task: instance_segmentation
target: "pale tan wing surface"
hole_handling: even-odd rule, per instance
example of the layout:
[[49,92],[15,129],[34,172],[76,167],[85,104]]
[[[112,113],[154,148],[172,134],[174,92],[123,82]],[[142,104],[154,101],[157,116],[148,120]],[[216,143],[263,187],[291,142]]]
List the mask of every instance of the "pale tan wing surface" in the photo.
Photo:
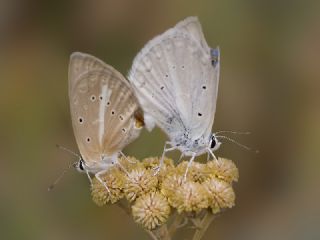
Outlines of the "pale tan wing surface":
[[[119,151],[138,136],[141,129],[141,125],[134,114],[139,111],[138,102],[134,95],[130,85],[124,77],[115,69],[99,60],[95,63],[96,58],[86,55],[86,60],[93,68],[86,71],[74,71],[75,72],[81,72],[78,77],[69,79],[69,92],[72,121],[75,136],[81,155],[86,162],[95,162],[100,161],[103,156],[109,156]],[[70,68],[74,67],[73,61],[71,60]],[[73,71],[71,68],[68,73]]]
[[76,84],[81,74],[83,74],[93,70],[97,70],[108,69],[108,65],[99,59],[89,54],[79,52],[75,52],[71,54],[69,64],[69,71],[68,75],[69,83],[69,91],[71,91]]

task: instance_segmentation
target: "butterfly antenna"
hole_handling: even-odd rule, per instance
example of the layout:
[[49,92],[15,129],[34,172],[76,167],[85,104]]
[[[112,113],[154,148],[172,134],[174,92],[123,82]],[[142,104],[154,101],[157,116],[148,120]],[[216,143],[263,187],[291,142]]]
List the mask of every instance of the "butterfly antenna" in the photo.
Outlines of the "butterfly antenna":
[[242,135],[248,135],[252,133],[247,131],[248,132],[240,132],[234,131],[222,130],[224,131],[219,131],[214,134],[227,133]]
[[58,144],[56,144],[56,147],[73,155],[79,158],[80,160],[81,158],[82,157],[78,154],[69,149]]
[[57,178],[50,186],[49,184],[48,191],[52,191],[55,186],[63,177],[68,170],[72,167],[75,167],[78,162],[77,160],[76,162],[74,162],[70,164],[69,165],[67,168],[62,171],[62,172]]
[[[218,135],[216,135],[216,138],[219,139],[219,138],[221,139],[225,139],[239,146],[240,147],[241,147],[249,151],[253,151],[250,147],[247,146],[238,142],[235,140],[226,136]],[[257,150],[256,150],[253,152],[258,153],[260,152]]]

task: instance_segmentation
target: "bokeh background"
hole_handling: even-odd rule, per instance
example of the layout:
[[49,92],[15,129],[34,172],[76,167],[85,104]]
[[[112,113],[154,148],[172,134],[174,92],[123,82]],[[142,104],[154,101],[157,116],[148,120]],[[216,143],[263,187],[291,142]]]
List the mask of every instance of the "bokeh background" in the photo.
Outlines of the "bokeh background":
[[[149,239],[148,235],[118,208],[114,206],[99,208],[91,200],[87,177],[71,170],[53,192],[47,193],[46,188],[69,163],[75,160],[73,156],[59,150],[54,145],[58,143],[78,152],[73,134],[69,112],[67,74],[69,55],[74,51],[86,52],[97,56],[126,74],[135,55],[148,40],[167,29],[186,16],[198,15],[208,42],[212,46],[220,45],[221,51],[221,76],[214,130],[250,130],[253,135],[236,137],[240,142],[260,149],[260,155],[245,151],[230,143],[223,144],[217,154],[234,160],[240,170],[240,180],[235,186],[237,198],[235,207],[223,213],[210,228],[205,239],[244,239],[248,240],[265,239],[320,239],[320,189],[319,185],[320,149],[319,145],[320,125],[320,2],[309,0],[257,0],[158,1],[142,0],[85,0],[71,1],[1,0],[0,5],[0,233],[0,239],[78,239]],[[125,149],[125,153],[141,158],[161,154],[165,137],[160,130],[149,133],[144,131],[140,138]],[[188,239],[188,232],[179,232],[177,239]]]

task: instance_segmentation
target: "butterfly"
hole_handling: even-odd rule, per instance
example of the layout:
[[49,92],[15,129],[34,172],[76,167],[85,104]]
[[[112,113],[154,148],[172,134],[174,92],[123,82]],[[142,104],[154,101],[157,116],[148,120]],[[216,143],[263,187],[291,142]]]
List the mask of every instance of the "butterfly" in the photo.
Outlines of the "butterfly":
[[152,130],[156,125],[164,131],[169,139],[165,144],[163,153],[159,169],[163,163],[165,153],[177,149],[181,151],[183,156],[190,156],[189,167],[195,157],[207,153],[216,158],[213,152],[219,148],[221,144],[217,135],[211,132],[215,114],[218,91],[220,64],[220,52],[219,48],[212,49],[208,45],[204,37],[200,23],[196,17],[188,17],[178,23],[172,28],[149,41],[137,55],[134,60],[133,64],[128,76],[129,81],[131,82],[144,113],[144,119],[147,130]]
[[104,173],[113,165],[117,163],[119,154],[124,155],[121,151],[128,144],[138,137],[143,126],[143,115],[137,99],[130,84],[123,75],[111,66],[91,55],[78,52],[71,54],[69,65],[69,95],[72,124],[76,141],[81,154],[81,159],[76,163],[76,168],[80,171],[86,172],[89,178],[91,173],[108,189],[104,182],[101,180],[100,175]]

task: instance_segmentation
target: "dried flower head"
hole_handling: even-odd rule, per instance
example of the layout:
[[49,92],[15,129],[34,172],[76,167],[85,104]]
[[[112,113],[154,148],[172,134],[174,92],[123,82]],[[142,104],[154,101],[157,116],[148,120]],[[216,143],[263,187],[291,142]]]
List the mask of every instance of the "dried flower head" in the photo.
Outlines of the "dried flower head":
[[[200,183],[206,180],[207,178],[207,174],[203,173],[205,172],[206,165],[198,162],[192,162],[192,163],[188,170],[187,179],[192,180],[190,181],[200,182]],[[176,172],[178,172],[180,174],[184,175],[187,169],[189,162],[187,161],[182,161],[176,168]]]
[[135,158],[130,156],[125,156],[127,157],[122,157],[118,159],[119,165],[117,165],[119,169],[123,171],[124,170],[128,172],[129,171],[131,171],[131,169],[135,168],[141,165],[141,162]]
[[200,210],[208,208],[208,198],[207,193],[201,183],[189,181],[184,181],[181,186],[180,188],[177,188],[175,194],[171,195],[170,198],[170,203],[173,207],[177,209],[178,213],[187,212],[199,212]]
[[157,187],[158,183],[158,181],[157,177],[153,174],[153,171],[149,169],[145,169],[145,168],[141,166],[139,167],[133,168],[128,174],[126,177],[126,181],[124,189],[124,192],[126,197],[129,201],[133,201],[138,197],[151,191],[155,191]]
[[[174,169],[175,166],[174,165],[173,160],[165,157],[164,159],[164,163],[160,170],[157,174],[157,177],[160,184],[161,184],[165,176]],[[155,172],[157,167],[159,167],[160,162],[160,158],[156,157],[150,157],[142,160],[142,165],[147,169],[149,169]]]
[[218,161],[214,160],[208,162],[204,171],[205,174],[211,176],[209,177],[214,176],[227,182],[230,183],[234,181],[238,181],[239,175],[238,169],[237,168],[235,164],[231,160],[223,158],[218,158]]
[[231,208],[234,206],[235,202],[235,194],[231,185],[228,183],[222,180],[213,177],[213,178],[209,179],[202,184],[207,192],[207,194],[210,208],[212,209],[213,213],[218,213],[221,209],[226,208]]
[[177,189],[181,188],[182,185],[184,181],[184,176],[183,174],[179,174],[175,172],[172,173],[167,175],[164,179],[161,185],[161,193],[165,195],[168,199],[169,203],[173,206],[174,203],[171,202],[171,200],[176,193]]
[[[160,158],[156,157],[152,157],[139,161],[132,157],[121,157],[116,165],[101,177],[102,181],[106,184],[111,193],[94,177],[92,184],[92,196],[93,200],[97,205],[101,206],[107,203],[114,203],[124,197],[129,201],[119,202],[119,206],[127,210],[126,204],[132,209],[131,213],[135,221],[139,224],[151,234],[169,234],[167,226],[180,223],[182,218],[192,219],[192,223],[207,224],[203,221],[211,222],[212,217],[222,209],[233,207],[235,202],[235,194],[232,187],[232,182],[238,180],[239,175],[238,170],[234,163],[230,160],[222,158],[205,163],[193,162],[189,166],[187,175],[185,175],[189,162],[185,160],[176,166],[171,159],[165,158],[164,163],[158,174],[155,175],[155,168],[159,166]],[[168,221],[171,206],[178,212],[175,220]],[[200,230],[195,233],[198,240],[201,235]]]
[[134,220],[148,230],[152,230],[166,222],[170,214],[170,207],[165,197],[161,193],[157,192],[151,192],[138,198],[132,206],[132,213]]
[[[149,168],[153,169],[159,166],[160,162],[160,158],[158,157],[150,157],[142,160],[142,163],[145,168],[149,169]],[[174,165],[173,160],[166,157],[164,159],[163,166],[164,170],[168,168],[174,168]]]
[[106,204],[107,203],[114,203],[121,199],[123,196],[123,190],[125,182],[123,173],[116,168],[111,168],[108,172],[101,176],[102,181],[105,183],[109,190],[109,192],[102,183],[95,178],[92,180],[91,191],[92,196],[93,200],[98,206],[102,206]]

